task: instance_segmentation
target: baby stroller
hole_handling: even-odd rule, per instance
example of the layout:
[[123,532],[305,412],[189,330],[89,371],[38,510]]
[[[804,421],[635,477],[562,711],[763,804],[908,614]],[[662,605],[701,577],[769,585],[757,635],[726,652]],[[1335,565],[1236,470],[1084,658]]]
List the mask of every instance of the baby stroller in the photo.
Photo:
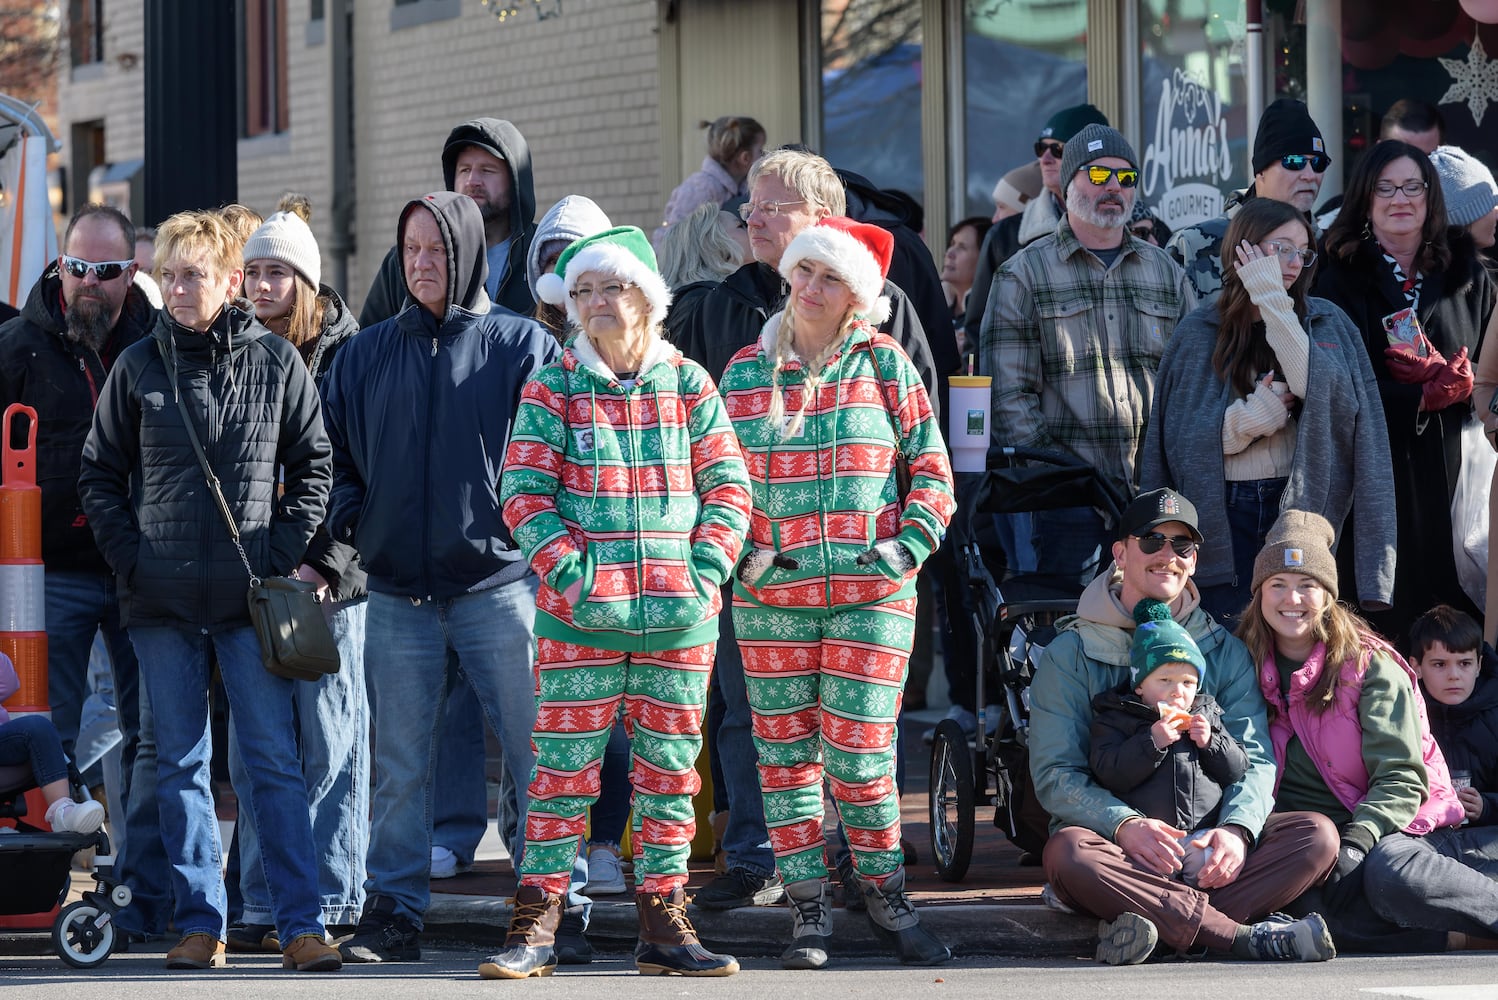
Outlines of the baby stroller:
[[[1055,621],[1075,611],[1082,588],[1076,581],[1033,573],[1010,576],[1000,586],[973,533],[974,514],[1005,514],[1085,506],[1096,508],[1112,529],[1128,502],[1127,489],[1072,456],[1055,452],[1007,447],[990,454],[988,470],[964,479],[958,513],[964,541],[956,558],[968,589],[968,605],[977,639],[977,734],[973,743],[955,719],[942,720],[935,730],[931,750],[929,796],[931,844],[937,872],[944,881],[961,882],[971,862],[977,802],[994,806],[994,822],[1019,849],[1037,857],[1047,838],[1049,818],[1034,796],[1028,768],[1029,683],[1046,645],[1055,635]],[[1002,698],[990,699],[984,689],[989,682],[997,682]],[[996,700],[998,719],[988,718],[990,700]]]
[[[14,831],[0,829],[0,915],[45,914],[65,899],[71,884],[71,859],[77,851],[92,847],[96,850],[93,888],[83,894],[83,898],[62,908],[51,929],[51,942],[60,959],[81,970],[98,966],[111,955],[117,940],[114,916],[132,901],[131,889],[114,879],[110,843],[103,829],[88,834],[43,831],[24,822],[28,807],[23,795],[37,786],[30,764],[0,766],[0,818],[15,819]],[[70,763],[70,784],[82,796],[82,779]]]

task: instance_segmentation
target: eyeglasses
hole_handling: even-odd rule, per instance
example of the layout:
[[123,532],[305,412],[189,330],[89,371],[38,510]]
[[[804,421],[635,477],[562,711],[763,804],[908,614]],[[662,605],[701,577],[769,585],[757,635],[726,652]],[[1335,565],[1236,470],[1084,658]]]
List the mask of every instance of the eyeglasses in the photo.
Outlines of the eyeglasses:
[[1303,250],[1290,243],[1277,240],[1270,240],[1261,244],[1262,247],[1277,255],[1285,262],[1298,258],[1303,267],[1309,267],[1317,258],[1317,252],[1309,248]]
[[752,202],[745,202],[739,206],[738,211],[741,218],[747,222],[756,210],[766,218],[775,218],[786,208],[805,204],[804,199],[795,201],[769,202],[756,203]]
[[1048,153],[1054,158],[1058,160],[1062,158],[1064,151],[1064,144],[1056,141],[1037,141],[1034,146],[1034,152],[1037,159],[1042,158]]
[[1316,174],[1324,173],[1328,169],[1330,161],[1326,155],[1317,153],[1312,155],[1300,154],[1288,154],[1281,157],[1279,162],[1288,172],[1299,172],[1309,165]]
[[1374,193],[1379,197],[1385,199],[1392,199],[1396,192],[1403,192],[1411,201],[1424,196],[1428,186],[1425,181],[1413,179],[1397,185],[1388,181],[1379,181],[1374,186]]
[[1090,165],[1078,170],[1085,173],[1092,184],[1099,187],[1105,185],[1110,179],[1115,177],[1122,188],[1132,188],[1137,184],[1139,173],[1137,169],[1131,168],[1111,168],[1098,165]]
[[1135,536],[1141,551],[1146,554],[1153,554],[1158,552],[1168,543],[1176,555],[1183,558],[1193,555],[1199,547],[1199,543],[1190,536],[1167,536],[1157,531]]
[[569,292],[569,296],[575,301],[590,301],[596,292],[607,301],[611,302],[619,298],[630,285],[625,283],[615,282],[611,282],[598,286],[580,286]]
[[84,279],[91,269],[100,282],[113,280],[121,275],[126,268],[135,263],[134,260],[93,262],[65,255],[61,257],[63,268],[72,276],[78,279]]

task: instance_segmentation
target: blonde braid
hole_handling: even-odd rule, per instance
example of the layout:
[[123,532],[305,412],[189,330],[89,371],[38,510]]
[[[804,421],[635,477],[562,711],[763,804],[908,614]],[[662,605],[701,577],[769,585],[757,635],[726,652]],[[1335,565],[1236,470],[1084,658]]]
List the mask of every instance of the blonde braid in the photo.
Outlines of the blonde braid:
[[[809,359],[802,358],[803,367],[807,373],[802,385],[801,401],[794,420],[784,430],[780,440],[787,440],[800,434],[804,424],[807,409],[815,399],[824,376],[826,364],[845,342],[854,322],[854,318],[851,312],[843,320],[838,333],[816,357]],[[783,364],[784,357],[794,351],[794,332],[791,302],[787,301],[781,329],[783,335],[777,338],[777,371]],[[783,415],[783,404],[778,391],[772,403],[772,419],[779,421]],[[773,412],[780,403],[778,415]],[[776,384],[772,376],[772,391]]]

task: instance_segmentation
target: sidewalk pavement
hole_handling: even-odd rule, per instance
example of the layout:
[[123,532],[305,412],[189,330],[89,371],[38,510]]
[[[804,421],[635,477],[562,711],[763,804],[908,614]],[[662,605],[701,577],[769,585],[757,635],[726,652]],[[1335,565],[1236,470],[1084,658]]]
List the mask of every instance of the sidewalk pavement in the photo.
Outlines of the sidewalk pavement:
[[[919,860],[907,867],[908,890],[925,924],[959,956],[975,955],[1091,957],[1096,943],[1096,920],[1051,910],[1039,898],[1044,877],[1040,867],[1020,864],[1020,852],[993,826],[993,808],[979,804],[976,810],[973,861],[964,879],[956,885],[939,880],[932,865],[927,798],[929,751],[919,737],[941,714],[936,708],[907,717],[909,758],[901,813],[904,836],[914,847]],[[507,929],[515,880],[510,863],[492,834],[486,840],[473,871],[432,883],[432,901],[425,918],[425,934],[431,937],[468,942],[481,949],[499,945]],[[690,917],[706,946],[742,957],[778,957],[789,939],[792,915],[785,905],[718,911],[689,907]],[[636,909],[628,896],[595,896],[588,936],[600,952],[630,952],[636,940]],[[863,912],[835,911],[835,955],[876,955],[886,952],[873,936]],[[714,878],[710,861],[693,861],[688,896]]]

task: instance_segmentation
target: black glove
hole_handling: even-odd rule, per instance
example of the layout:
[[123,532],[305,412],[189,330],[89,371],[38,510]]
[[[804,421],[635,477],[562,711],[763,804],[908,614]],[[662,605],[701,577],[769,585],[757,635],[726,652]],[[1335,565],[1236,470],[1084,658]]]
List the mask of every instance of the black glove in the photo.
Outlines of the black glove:
[[1360,868],[1364,862],[1368,853],[1376,843],[1376,838],[1361,824],[1349,822],[1339,829],[1340,843],[1335,866],[1325,881],[1325,890],[1330,891]]

